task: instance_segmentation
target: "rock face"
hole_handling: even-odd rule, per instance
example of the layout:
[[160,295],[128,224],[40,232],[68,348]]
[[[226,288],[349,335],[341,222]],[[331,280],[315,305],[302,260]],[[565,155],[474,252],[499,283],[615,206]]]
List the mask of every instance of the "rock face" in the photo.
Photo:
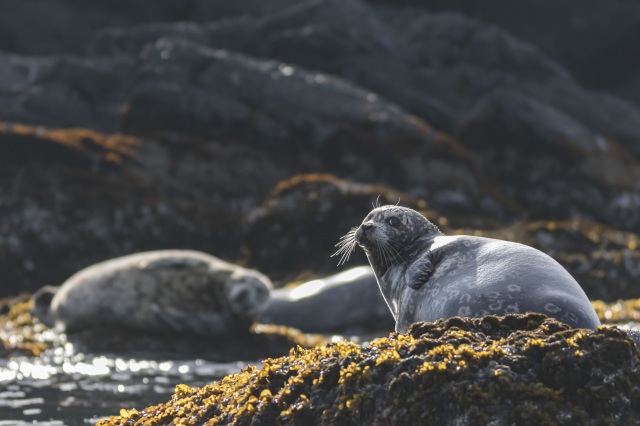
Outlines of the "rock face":
[[[225,209],[224,192],[209,196],[211,188],[200,187],[197,182],[210,181],[212,162],[225,161],[223,156],[211,157],[217,146],[205,147],[197,159],[189,149],[173,151],[171,143],[161,144],[119,134],[107,135],[81,129],[53,129],[2,123],[0,135],[0,183],[3,195],[0,205],[2,213],[0,247],[2,254],[2,293],[11,294],[19,290],[34,290],[46,284],[60,284],[74,272],[99,261],[141,250],[163,248],[188,248],[205,250],[220,256],[231,257],[239,251],[240,219],[232,208]],[[222,174],[225,167],[234,167],[230,162],[216,170]],[[217,184],[222,186],[226,183],[221,180]],[[182,177],[170,180],[172,175]]]
[[[568,1],[552,5],[551,27],[538,27],[528,18],[544,11],[538,3],[526,2],[527,15],[506,13],[515,6],[498,3],[480,8],[462,0],[450,3],[432,2],[424,9],[403,9],[412,2],[329,0],[215,3],[204,1],[93,2],[90,8],[67,0],[46,2],[8,1],[0,18],[0,163],[0,213],[0,268],[3,272],[1,291],[7,294],[62,282],[77,270],[99,261],[139,251],[168,248],[194,248],[265,271],[278,283],[338,271],[329,258],[334,243],[378,197],[421,209],[428,207],[443,226],[500,231],[518,223],[589,221],[632,236],[640,226],[640,109],[609,94],[592,91],[588,75],[615,68],[596,59],[629,49],[623,34],[635,34],[636,6],[617,2],[615,10],[590,2],[582,9]],[[629,245],[624,253],[599,252],[590,241],[570,253],[598,253],[597,270],[608,271],[600,278],[590,265],[573,257],[561,262],[586,279],[589,296],[610,299],[635,295],[637,246]],[[311,174],[334,175],[321,184],[293,176]],[[632,60],[619,84],[632,84]],[[51,30],[65,21],[72,31]],[[545,252],[568,253],[547,245]],[[576,64],[599,64],[587,69]]]
[[467,0],[422,2],[413,0],[392,1],[384,0],[373,0],[369,2],[378,5],[384,14],[392,14],[404,5],[420,9],[408,11],[412,16],[419,16],[426,10],[432,12],[453,11],[477,18],[509,31],[515,36],[536,46],[565,67],[585,86],[596,89],[612,91],[618,95],[638,103],[640,96],[637,74],[638,63],[635,47],[631,41],[638,37],[638,24],[640,20],[640,8],[636,3],[617,0],[605,5],[598,1],[578,1],[574,0],[527,2],[517,5],[504,0],[499,0],[480,6],[475,2]]
[[97,423],[101,425],[123,425],[142,420],[161,424],[180,423],[196,425],[212,421],[218,424],[329,424],[348,425],[441,423],[488,424],[566,424],[631,423],[639,418],[640,353],[623,332],[614,328],[601,328],[595,331],[571,330],[564,325],[540,315],[531,314],[523,316],[487,317],[476,320],[455,318],[430,324],[416,323],[407,335],[392,335],[361,346],[351,343],[338,343],[307,350],[292,350],[289,357],[265,360],[262,368],[249,367],[241,372],[199,389],[178,385],[171,401],[141,410],[122,410],[121,415]]

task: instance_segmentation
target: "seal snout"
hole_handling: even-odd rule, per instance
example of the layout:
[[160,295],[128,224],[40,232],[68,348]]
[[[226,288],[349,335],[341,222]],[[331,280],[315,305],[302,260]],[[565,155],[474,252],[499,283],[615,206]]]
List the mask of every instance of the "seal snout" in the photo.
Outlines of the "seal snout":
[[368,241],[373,230],[375,225],[372,221],[368,221],[362,223],[358,228],[355,234],[356,242],[361,245],[362,245]]

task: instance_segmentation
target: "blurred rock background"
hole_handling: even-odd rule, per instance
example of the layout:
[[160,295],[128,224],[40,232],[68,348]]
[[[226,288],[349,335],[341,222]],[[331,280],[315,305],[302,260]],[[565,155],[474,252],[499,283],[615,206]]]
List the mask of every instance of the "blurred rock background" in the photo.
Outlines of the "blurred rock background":
[[[524,242],[555,256],[578,280],[592,299],[640,298],[640,46],[640,4],[621,0],[606,2],[569,0],[526,2],[454,0],[446,2],[331,0],[294,1],[116,0],[3,0],[0,28],[0,296],[60,283],[79,269],[99,261],[137,251],[166,248],[197,249],[259,269],[280,284],[338,271],[330,256],[339,237],[362,220],[375,200],[417,208],[449,233],[466,232]],[[366,261],[360,253],[351,265]]]

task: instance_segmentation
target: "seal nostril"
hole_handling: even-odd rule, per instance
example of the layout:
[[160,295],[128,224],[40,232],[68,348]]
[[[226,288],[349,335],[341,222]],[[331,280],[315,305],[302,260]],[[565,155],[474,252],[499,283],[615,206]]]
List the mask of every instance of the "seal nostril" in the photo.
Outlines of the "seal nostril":
[[365,232],[369,230],[373,227],[373,224],[369,223],[364,223],[361,225],[363,232]]

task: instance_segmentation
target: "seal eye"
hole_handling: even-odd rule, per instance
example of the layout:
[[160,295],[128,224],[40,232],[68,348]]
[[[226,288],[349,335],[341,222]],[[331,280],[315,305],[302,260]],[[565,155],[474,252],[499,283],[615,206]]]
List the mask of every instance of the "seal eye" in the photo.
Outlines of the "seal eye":
[[400,224],[400,220],[396,217],[395,216],[387,219],[386,222],[390,225],[394,227],[398,226]]

